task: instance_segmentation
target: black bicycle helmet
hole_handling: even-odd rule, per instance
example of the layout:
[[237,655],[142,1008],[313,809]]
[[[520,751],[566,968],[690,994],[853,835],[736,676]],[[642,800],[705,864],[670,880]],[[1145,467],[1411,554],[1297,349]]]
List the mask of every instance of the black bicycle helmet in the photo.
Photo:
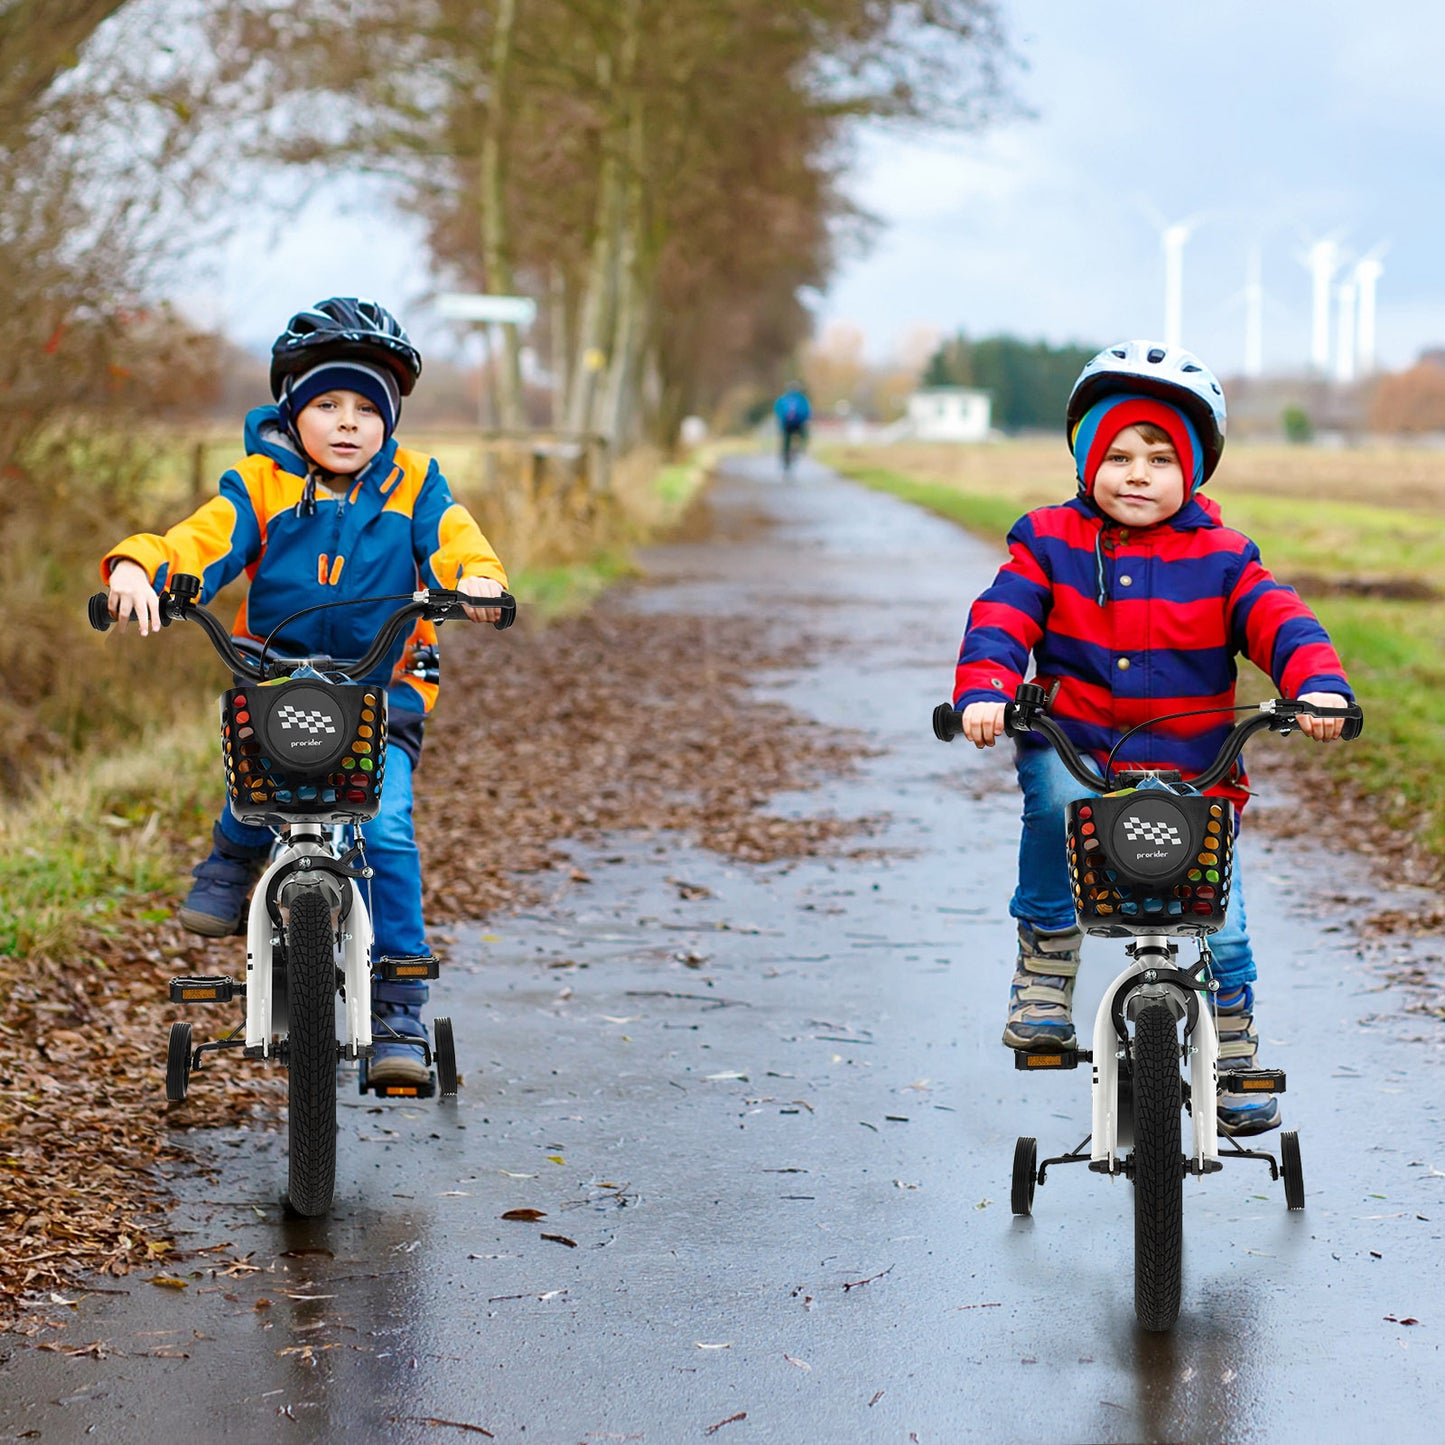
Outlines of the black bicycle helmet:
[[421,356],[398,321],[383,307],[368,298],[338,297],[320,301],[313,307],[294,315],[273,345],[269,379],[274,400],[280,400],[287,378],[303,374],[323,362],[351,360],[385,366],[395,378],[400,395],[409,396],[422,370]]
[[1105,395],[1126,392],[1150,396],[1177,406],[1193,423],[1203,449],[1203,480],[1207,480],[1215,469],[1224,448],[1227,420],[1225,398],[1215,375],[1189,351],[1146,340],[1123,341],[1100,352],[1087,363],[1076,381],[1067,405],[1066,434],[1072,451],[1076,429],[1089,409]]

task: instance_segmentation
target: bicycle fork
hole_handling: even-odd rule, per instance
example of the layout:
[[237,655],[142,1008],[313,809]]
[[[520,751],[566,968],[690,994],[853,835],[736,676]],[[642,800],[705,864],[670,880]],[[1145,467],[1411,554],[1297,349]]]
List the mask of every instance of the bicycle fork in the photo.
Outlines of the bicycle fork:
[[338,963],[344,985],[345,1020],[342,1047],[343,1057],[357,1058],[372,1045],[370,927],[366,904],[351,871],[339,863],[325,846],[321,827],[293,823],[287,846],[256,883],[248,914],[246,993],[246,1053],[253,1057],[268,1057],[273,1053],[274,1009],[273,968],[282,935],[282,913],[289,891],[302,887],[318,887],[328,892],[339,921],[341,945]]
[[1165,936],[1140,936],[1131,947],[1131,961],[1105,991],[1095,1018],[1092,1055],[1092,1106],[1091,1167],[1112,1174],[1122,1171],[1121,1156],[1134,1147],[1132,1114],[1125,1116],[1120,1108],[1119,1062],[1127,1046],[1122,1024],[1136,1006],[1145,1001],[1163,1001],[1184,1023],[1184,1045],[1190,1064],[1190,1111],[1193,1131],[1191,1172],[1199,1176],[1220,1169],[1216,1108],[1218,1037],[1210,1009],[1202,1003],[1197,982],[1173,963],[1178,948]]

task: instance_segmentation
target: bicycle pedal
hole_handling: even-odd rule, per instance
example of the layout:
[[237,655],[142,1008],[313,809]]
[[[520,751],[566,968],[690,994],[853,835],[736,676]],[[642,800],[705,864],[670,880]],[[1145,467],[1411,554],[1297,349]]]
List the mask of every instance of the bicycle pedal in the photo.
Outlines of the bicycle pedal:
[[433,955],[384,957],[374,960],[373,971],[387,981],[408,981],[437,979],[439,975],[439,960]]
[[1225,1070],[1218,1074],[1218,1091],[1244,1094],[1255,1093],[1286,1093],[1286,1075],[1284,1071],[1261,1070]]
[[1059,1051],[1015,1051],[1015,1069],[1024,1071],[1044,1069],[1076,1069],[1081,1062],[1090,1062],[1092,1057],[1091,1052],[1072,1049]]
[[225,976],[177,976],[169,981],[169,1001],[176,1003],[205,1002],[228,1002],[245,993],[245,986]]

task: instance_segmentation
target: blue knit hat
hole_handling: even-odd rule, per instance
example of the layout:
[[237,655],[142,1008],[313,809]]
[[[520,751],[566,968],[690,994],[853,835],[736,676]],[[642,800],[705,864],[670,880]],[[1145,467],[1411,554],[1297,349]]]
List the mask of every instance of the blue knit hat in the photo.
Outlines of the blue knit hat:
[[397,382],[388,370],[353,360],[323,362],[294,378],[288,378],[278,403],[279,418],[286,430],[294,435],[296,418],[310,401],[330,391],[347,390],[360,394],[376,407],[383,421],[385,438],[391,436],[399,419],[401,400]]

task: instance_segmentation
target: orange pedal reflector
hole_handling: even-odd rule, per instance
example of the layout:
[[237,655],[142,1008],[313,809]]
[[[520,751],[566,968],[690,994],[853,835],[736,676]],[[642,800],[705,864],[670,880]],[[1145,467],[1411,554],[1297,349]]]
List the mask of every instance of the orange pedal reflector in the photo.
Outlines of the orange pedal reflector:
[[1051,1052],[1041,1051],[1015,1051],[1015,1069],[1024,1071],[1043,1069],[1076,1069],[1080,1061],[1080,1055],[1077,1049]]

